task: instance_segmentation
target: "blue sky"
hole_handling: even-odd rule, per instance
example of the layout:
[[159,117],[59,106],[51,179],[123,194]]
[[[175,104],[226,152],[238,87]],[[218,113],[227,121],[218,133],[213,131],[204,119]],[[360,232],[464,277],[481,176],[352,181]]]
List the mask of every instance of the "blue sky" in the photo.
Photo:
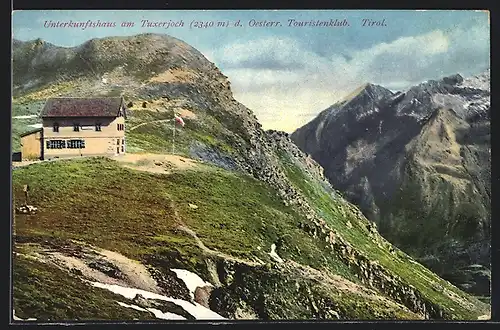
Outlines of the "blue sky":
[[[169,34],[186,42],[199,50],[230,78],[235,98],[253,110],[265,128],[281,129],[289,132],[310,120],[316,114],[367,81],[395,90],[400,90],[429,79],[437,79],[445,75],[460,73],[466,76],[479,73],[489,67],[490,38],[488,13],[477,11],[408,11],[316,10],[228,11],[55,11],[18,11],[13,13],[13,37],[22,40],[42,39],[56,45],[69,47],[76,46],[92,38],[133,35],[148,32]],[[76,22],[95,21],[118,23],[116,28],[45,28],[44,21],[70,21]],[[298,21],[348,19],[349,27],[288,27],[288,19],[294,19]],[[189,28],[192,21],[240,21],[243,27],[217,28]],[[151,21],[184,21],[184,27],[172,28],[154,28],[140,27],[143,19]],[[250,20],[280,21],[281,27],[248,27]],[[362,27],[362,19],[385,20],[386,26]],[[122,21],[135,22],[135,27],[119,27]]]

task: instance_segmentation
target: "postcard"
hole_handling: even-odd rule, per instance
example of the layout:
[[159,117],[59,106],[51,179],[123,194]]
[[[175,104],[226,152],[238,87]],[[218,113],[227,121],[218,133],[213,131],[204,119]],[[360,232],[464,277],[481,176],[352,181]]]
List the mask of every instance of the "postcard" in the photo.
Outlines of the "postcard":
[[474,10],[98,10],[22,10],[13,12],[12,65],[12,242],[11,321],[33,323],[115,321],[180,322],[206,320],[218,322],[296,320],[364,321],[369,320],[491,320],[491,226],[490,52],[489,11]]

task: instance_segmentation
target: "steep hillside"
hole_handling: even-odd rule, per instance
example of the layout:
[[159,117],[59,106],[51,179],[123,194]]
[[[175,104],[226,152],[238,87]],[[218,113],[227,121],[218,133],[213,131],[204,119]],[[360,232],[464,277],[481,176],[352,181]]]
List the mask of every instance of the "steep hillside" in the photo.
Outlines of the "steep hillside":
[[[125,38],[107,38],[90,40],[80,46],[72,48],[57,47],[41,40],[29,42],[16,42],[13,47],[13,108],[20,113],[27,110],[35,102],[43,102],[49,96],[110,96],[125,95],[131,115],[130,127],[146,122],[150,123],[130,131],[127,144],[137,151],[146,150],[163,151],[170,142],[171,128],[167,125],[156,125],[158,121],[171,119],[174,111],[186,114],[191,124],[177,136],[177,152],[197,155],[216,154],[224,161],[226,153],[230,153],[229,144],[244,147],[250,137],[244,135],[246,125],[255,121],[255,116],[232,98],[227,79],[216,67],[192,47],[174,38],[151,34]],[[191,144],[194,139],[203,141],[195,145]],[[241,132],[237,137],[233,132]],[[195,110],[196,116],[190,115]],[[13,136],[14,142],[19,138]]]
[[[123,95],[128,104],[127,141],[137,158],[90,158],[37,163],[13,171],[14,207],[23,203],[23,184],[30,184],[30,202],[40,209],[36,215],[14,215],[14,308],[17,317],[42,320],[123,318],[130,319],[160,318],[173,319],[309,319],[313,318],[336,319],[476,319],[489,313],[489,307],[436,275],[384,240],[357,208],[343,199],[324,178],[321,167],[297,148],[285,133],[272,131],[264,132],[252,112],[234,100],[226,77],[197,51],[180,41],[165,35],[146,34],[133,37],[96,39],[71,49],[63,49],[40,42],[15,43],[26,50],[14,54],[16,92],[13,101],[19,112],[50,96]],[[176,131],[176,155],[171,155],[171,119],[174,111],[182,113],[187,126]],[[85,72],[80,63],[87,63],[93,70]],[[39,50],[27,52],[32,46]]]
[[403,92],[394,93],[382,87],[368,84],[344,101],[333,105],[321,113],[315,119],[292,134],[292,140],[304,151],[309,154],[325,168],[325,175],[352,202],[359,205],[366,216],[378,224],[381,232],[386,238],[414,256],[439,274],[465,289],[479,295],[489,295],[491,200],[491,178],[489,76],[489,70],[482,75],[464,79],[459,75],[446,77],[438,81],[428,81]]

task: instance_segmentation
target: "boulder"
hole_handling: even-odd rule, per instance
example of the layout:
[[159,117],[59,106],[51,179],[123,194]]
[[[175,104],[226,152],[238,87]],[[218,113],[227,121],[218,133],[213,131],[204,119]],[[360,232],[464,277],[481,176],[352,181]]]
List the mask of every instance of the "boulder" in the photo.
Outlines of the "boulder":
[[194,301],[199,304],[207,308],[209,308],[209,303],[210,295],[214,287],[210,286],[204,286],[202,287],[198,287],[195,289],[194,296]]

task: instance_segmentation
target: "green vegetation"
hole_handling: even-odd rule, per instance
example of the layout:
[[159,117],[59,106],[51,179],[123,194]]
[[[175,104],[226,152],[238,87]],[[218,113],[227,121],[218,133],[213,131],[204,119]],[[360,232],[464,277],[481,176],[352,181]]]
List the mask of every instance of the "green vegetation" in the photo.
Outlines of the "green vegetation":
[[[354,282],[360,282],[350,269],[326,248],[326,242],[308,236],[298,225],[305,220],[289,206],[285,206],[272,188],[246,175],[226,172],[212,167],[196,170],[177,172],[172,175],[149,174],[124,168],[115,162],[104,158],[88,159],[39,164],[17,169],[13,176],[14,199],[23,200],[22,185],[28,182],[32,190],[30,198],[41,210],[37,216],[16,216],[16,234],[28,241],[59,238],[63,240],[75,239],[120,252],[134,259],[148,260],[153,256],[159,256],[169,263],[181,266],[208,277],[201,251],[192,237],[177,230],[178,222],[174,215],[174,207],[183,222],[196,232],[207,247],[238,257],[251,259],[255,256],[269,263],[270,244],[275,243],[280,256],[320,269],[326,269]],[[477,316],[478,311],[466,307],[435,289],[439,285],[476,306],[486,307],[418,264],[411,263],[405,254],[398,250],[396,255],[391,254],[387,246],[380,246],[368,238],[367,220],[356,215],[353,207],[343,201],[337,192],[325,190],[324,186],[309,176],[284,153],[281,157],[286,175],[305,195],[319,214],[359,251],[371,260],[375,260],[416,288],[426,297],[444,308],[449,317],[470,319]],[[127,128],[146,123],[127,133],[129,150],[164,153],[171,151],[171,123],[166,121],[172,117],[172,112],[142,110],[130,112]],[[207,115],[202,124],[193,122],[176,131],[176,153],[187,156],[193,141],[199,141],[227,154],[234,153],[221,125]],[[21,115],[35,108],[21,109],[19,105],[14,110]],[[196,204],[198,209],[190,209],[189,203]],[[359,315],[352,311],[348,315]]]
[[40,119],[38,117],[28,118],[13,118],[19,116],[26,116],[39,115],[43,107],[44,103],[42,102],[33,102],[31,103],[26,103],[22,104],[18,103],[13,103],[12,106],[11,116],[13,117],[11,121],[12,124],[11,129],[12,129],[11,134],[12,152],[16,152],[21,150],[20,141],[20,135],[26,132],[35,129],[31,125],[35,124],[40,123]]
[[[367,220],[358,218],[350,211],[347,203],[331,198],[331,192],[327,192],[321,184],[310,177],[286,155],[282,153],[281,158],[285,172],[294,185],[303,192],[317,212],[323,217],[325,221],[339,232],[356,249],[371,260],[375,260],[408,283],[412,285],[426,297],[444,308],[445,313],[452,319],[475,319],[482,310],[486,310],[488,306],[480,302],[431,272],[419,264],[411,262],[407,255],[397,249],[397,255],[392,255],[387,246],[380,246],[371,240],[363,224]],[[451,293],[447,296],[435,288],[441,286]],[[352,225],[351,230],[346,224],[348,220]],[[463,300],[464,304],[460,304],[458,300]],[[465,304],[471,304],[474,308],[469,307]],[[456,295],[458,299],[451,299]]]
[[[327,249],[324,242],[311,237],[299,228],[299,223],[304,220],[290,206],[285,206],[272,188],[246,175],[228,172],[209,166],[196,170],[177,171],[170,175],[151,174],[128,169],[107,158],[90,158],[37,164],[17,169],[13,174],[14,202],[23,200],[22,184],[30,183],[32,204],[41,208],[36,216],[16,215],[16,238],[25,241],[38,241],[46,239],[79,240],[104,248],[117,251],[133,259],[147,260],[153,256],[162,257],[169,262],[208,276],[201,251],[192,237],[176,229],[180,220],[195,232],[208,248],[220,251],[237,257],[250,259],[254,256],[269,263],[270,245],[275,242],[279,256],[319,269],[326,269],[354,282],[359,282],[351,270]],[[455,319],[477,317],[477,310],[465,308],[449,297],[435,290],[436,282],[477,307],[480,303],[444,281],[420,265],[410,263],[408,257],[400,252],[394,256],[368,239],[363,224],[342,201],[332,199],[322,186],[306,176],[297,166],[285,160],[284,167],[293,182],[302,189],[328,222],[342,234],[357,249],[383,265],[412,285],[432,301],[438,303]],[[352,223],[352,230],[346,226],[347,219]],[[198,205],[195,210],[189,204]],[[179,217],[175,216],[174,207]]]
[[37,322],[53,320],[60,321],[102,320],[139,319],[143,320],[154,319],[153,315],[120,306],[117,301],[128,302],[125,298],[100,288],[96,288],[82,281],[77,277],[54,266],[18,255],[14,257],[13,264],[13,306],[16,316],[24,319],[31,318],[36,318]]
[[[12,103],[21,105],[37,103],[41,102],[44,103],[46,99],[52,97],[66,93],[72,92],[78,84],[76,81],[69,80],[65,81],[56,82],[50,86],[44,85],[40,85],[40,87],[34,88],[26,92],[27,91],[22,92],[22,95],[17,95],[13,98]],[[48,72],[49,75],[53,75],[53,72]]]
[[[416,182],[409,182],[404,185],[403,191],[395,196],[392,206],[393,220],[389,236],[392,242],[404,249],[416,248],[420,251],[417,255],[422,255],[430,251],[434,247],[435,243],[441,240],[438,238],[446,237],[448,229],[443,216],[443,210],[449,207],[450,200],[449,196],[442,196],[436,193],[435,200],[440,200],[440,204],[428,205],[422,198],[422,186]],[[440,181],[436,185],[446,188],[447,183]],[[437,189],[441,192],[448,191],[447,189]]]
[[[201,252],[193,238],[176,229],[178,224],[173,207],[177,210],[180,219],[197,234],[207,247],[241,258],[256,256],[261,260],[269,262],[270,245],[276,242],[280,256],[320,269],[325,268],[353,281],[358,281],[345,265],[328,253],[323,243],[310,237],[297,227],[302,218],[289,207],[284,205],[273,190],[261,182],[246,175],[230,173],[213,167],[197,170],[177,172],[171,175],[156,175],[123,168],[117,162],[104,158],[91,158],[38,164],[18,169],[13,173],[14,202],[23,200],[22,184],[29,183],[31,191],[30,202],[41,209],[36,216],[16,215],[16,240],[26,242],[60,241],[65,242],[74,239],[119,252],[133,259],[146,260],[153,258],[162,258],[172,266],[177,266],[194,271],[207,278],[207,272]],[[26,287],[18,286],[16,296],[25,296],[29,294]],[[31,306],[24,300],[19,300],[20,308],[32,311]],[[73,314],[57,311],[57,318],[71,318]],[[57,299],[58,294],[46,289],[47,299]],[[197,209],[190,208],[189,203],[197,205]],[[47,315],[54,315],[52,310],[48,310]]]
[[13,119],[12,122],[11,141],[12,145],[11,146],[12,152],[16,152],[21,151],[21,139],[20,135],[27,132],[35,129],[36,128],[29,126],[35,124],[39,121],[37,118],[28,118],[26,119]]
[[[172,149],[173,127],[171,120],[173,116],[173,111],[165,111],[159,112],[148,110],[136,110],[134,111],[129,111],[130,116],[127,122],[129,130],[127,133],[128,147],[139,152],[170,153]],[[175,136],[175,146],[176,154],[189,156],[191,147],[196,140],[224,154],[233,155],[235,151],[232,147],[228,139],[226,130],[216,121],[211,117],[207,115],[200,115],[202,118],[189,122],[185,127],[181,128],[177,126]]]
[[[340,315],[343,315],[345,318],[353,320],[382,319],[414,319],[418,317],[415,314],[407,310],[404,310],[386,301],[376,301],[368,299],[365,297],[344,292],[333,292],[322,286],[314,286],[312,289],[313,293],[321,296],[328,297],[328,299],[323,300],[321,305],[320,305],[322,313],[331,309],[338,310]],[[323,317],[327,315],[317,315]]]
[[[18,169],[13,173],[14,200],[23,200],[22,184],[30,183],[32,205],[40,206],[41,210],[36,216],[16,216],[17,235],[31,238],[45,237],[82,240],[106,249],[115,250],[135,259],[143,259],[155,254],[176,251],[187,260],[199,257],[199,249],[191,237],[180,234],[176,229],[177,224],[172,207],[176,209],[183,222],[197,233],[207,247],[235,256],[244,257],[256,256],[267,262],[271,243],[277,244],[280,255],[317,268],[325,267],[351,280],[357,280],[344,265],[324,249],[325,242],[318,242],[299,229],[300,217],[290,207],[284,206],[274,191],[263,183],[243,174],[236,174],[209,167],[204,170],[193,170],[178,172],[172,175],[157,175],[124,168],[114,161],[102,157],[82,160],[62,161],[38,164]],[[189,203],[197,205],[198,209],[190,209]]]
[[[281,257],[360,284],[358,270],[351,269],[327,247],[325,240],[312,237],[302,228],[309,222],[291,206],[284,205],[274,188],[247,175],[229,172],[210,166],[201,165],[191,170],[175,170],[170,174],[153,174],[129,169],[107,158],[87,158],[36,164],[16,169],[13,173],[14,206],[24,202],[23,184],[30,184],[30,203],[39,208],[36,215],[15,215],[15,242],[59,246],[75,240],[117,252],[163,271],[173,267],[188,269],[207,279],[211,274],[206,263],[209,258],[216,264],[216,273],[225,267],[237,267],[230,285],[215,289],[221,296],[223,310],[236,312],[241,301],[252,304],[261,318],[330,318],[337,313],[343,318],[415,318],[414,314],[382,301],[371,301],[353,291],[346,292],[323,283],[321,279],[300,275],[286,263],[281,270],[269,257],[271,244],[275,244]],[[146,107],[128,111],[126,134],[129,152],[171,153],[173,111],[184,107],[195,113],[196,119],[186,119],[186,127],[175,130],[176,154],[189,156],[197,141],[217,153],[233,156],[249,141],[254,121],[229,96],[218,71],[200,58],[186,45],[168,37],[163,40],[146,36],[108,38],[89,41],[76,50],[58,50],[65,57],[35,68],[32,60],[46,49],[42,40],[24,43],[14,51],[15,62],[14,75],[18,95],[13,101],[12,115],[38,114],[47,98],[57,95],[133,95],[142,101],[148,100]],[[414,287],[424,296],[444,308],[445,318],[474,319],[486,312],[487,306],[441,279],[397,249],[394,255],[387,244],[379,244],[370,238],[366,219],[358,215],[356,208],[312,178],[285,153],[281,155],[283,167],[289,179],[305,196],[316,211],[358,251]],[[87,319],[93,318],[112,319],[150,318],[151,315],[120,307],[116,302],[124,298],[85,284],[81,279],[50,265],[16,255],[14,259],[14,306],[18,317],[35,317],[40,320]],[[170,68],[192,70],[199,79],[192,83],[174,82],[169,86],[154,83],[136,84]],[[239,263],[228,265],[218,257],[207,257],[192,236],[179,229],[180,224],[189,227],[208,248],[242,259],[264,261],[264,266],[253,267]],[[101,75],[125,64],[122,87],[101,86]],[[13,150],[19,150],[19,135],[36,122],[24,119],[13,123]],[[459,233],[470,230],[473,223],[469,221],[475,210],[464,205],[465,226],[456,228]],[[150,110],[159,103],[164,111]],[[404,202],[412,203],[410,194]]]
[[14,118],[16,116],[35,115],[39,115],[45,103],[45,101],[40,101],[42,102],[37,102],[17,103],[13,103],[12,105],[12,109],[11,114]]
[[[212,294],[216,297],[214,307],[220,309],[227,315],[235,312],[241,297],[245,297],[246,305],[251,306],[261,320],[282,319],[347,319],[352,320],[359,319],[363,320],[374,319],[418,319],[417,315],[404,309],[400,306],[381,300],[374,300],[350,291],[340,290],[334,285],[326,285],[322,282],[288,273],[284,274],[274,269],[266,269],[262,267],[258,267],[251,270],[236,269],[235,281],[223,289],[216,289]],[[224,301],[224,306],[218,306],[217,301]],[[267,296],[265,292],[273,292],[273,296]]]
[[[454,239],[461,242],[466,242],[474,239],[474,235],[479,233],[477,219],[487,217],[485,206],[477,199],[477,195],[472,192],[472,184],[465,188],[449,179],[445,180],[439,175],[428,174],[417,162],[411,162],[407,167],[406,180],[402,183],[401,192],[394,197],[395,202],[391,204],[391,215],[394,219],[389,230],[391,241],[406,250],[413,248],[416,256],[422,256],[435,253],[435,248],[443,243],[443,238],[448,241]],[[471,192],[461,191],[469,188]]]

